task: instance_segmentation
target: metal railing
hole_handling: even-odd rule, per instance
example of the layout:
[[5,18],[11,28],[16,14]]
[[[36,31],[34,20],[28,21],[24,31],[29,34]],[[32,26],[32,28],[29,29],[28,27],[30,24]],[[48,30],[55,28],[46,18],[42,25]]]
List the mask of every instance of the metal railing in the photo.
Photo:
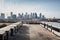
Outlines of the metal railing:
[[[40,24],[43,25],[44,28],[46,28],[48,30],[54,33],[55,35],[60,36],[60,28],[54,27],[54,25],[49,24],[42,22]],[[55,32],[57,32],[56,34]],[[53,31],[53,30],[55,30]],[[50,29],[49,28],[50,28]],[[55,31],[55,32],[54,31]]]

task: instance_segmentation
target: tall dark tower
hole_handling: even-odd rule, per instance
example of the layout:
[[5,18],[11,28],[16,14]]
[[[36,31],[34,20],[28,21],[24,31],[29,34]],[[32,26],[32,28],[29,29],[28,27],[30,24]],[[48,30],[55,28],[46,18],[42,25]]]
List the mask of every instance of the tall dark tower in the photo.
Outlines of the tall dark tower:
[[24,15],[22,12],[22,17]]
[[37,18],[37,13],[35,11],[35,18]]
[[21,15],[22,19],[24,16],[23,12]]
[[4,19],[5,18],[5,14],[3,13],[1,13],[1,18]]
[[26,11],[26,16],[28,14]]
[[22,15],[24,15],[19,13],[18,16],[20,18],[22,18]]
[[18,13],[19,18],[20,17],[20,13]]
[[42,13],[41,12],[39,18],[43,17],[42,16]]
[[13,14],[13,12],[11,12],[11,17]]
[[45,19],[45,17],[46,16],[42,15],[42,19]]

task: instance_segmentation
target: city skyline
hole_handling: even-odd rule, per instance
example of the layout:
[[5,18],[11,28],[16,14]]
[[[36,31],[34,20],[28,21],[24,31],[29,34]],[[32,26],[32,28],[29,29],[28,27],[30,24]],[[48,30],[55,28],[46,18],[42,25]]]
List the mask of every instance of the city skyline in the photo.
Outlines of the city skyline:
[[51,17],[52,18],[53,17],[60,18],[60,0],[0,0],[0,13],[4,13],[9,16],[11,11],[15,13],[14,14],[18,15],[16,14],[20,13],[24,12],[22,13],[28,12],[29,13],[34,12],[41,13],[47,17],[50,18]]
[[41,12],[38,16],[36,12],[34,13],[30,13],[30,14],[26,12],[25,14],[23,13],[18,13],[18,15],[17,15],[12,12],[10,12],[10,16],[6,16],[8,17],[4,16],[7,15],[5,13],[1,13],[0,15],[0,19],[15,19],[13,20],[18,19],[45,19],[46,18],[45,15],[44,16]]

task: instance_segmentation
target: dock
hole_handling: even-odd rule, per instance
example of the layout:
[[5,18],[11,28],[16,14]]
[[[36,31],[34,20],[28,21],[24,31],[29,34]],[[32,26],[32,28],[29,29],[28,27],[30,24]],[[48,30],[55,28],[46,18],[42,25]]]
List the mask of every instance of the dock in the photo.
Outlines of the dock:
[[47,30],[48,29],[43,28],[43,25],[39,24],[23,24],[20,22],[16,22],[18,23],[14,23],[8,26],[1,29],[0,30],[0,40],[60,40],[60,37],[59,37],[54,34],[52,34],[54,33]]
[[22,24],[25,26],[21,27],[21,28],[15,36],[11,39],[10,38],[10,40],[14,39],[12,40],[60,40],[60,37],[58,37],[51,32],[50,32],[44,28],[42,27],[41,26],[41,25],[36,24],[38,25],[34,24],[36,25],[32,24]]

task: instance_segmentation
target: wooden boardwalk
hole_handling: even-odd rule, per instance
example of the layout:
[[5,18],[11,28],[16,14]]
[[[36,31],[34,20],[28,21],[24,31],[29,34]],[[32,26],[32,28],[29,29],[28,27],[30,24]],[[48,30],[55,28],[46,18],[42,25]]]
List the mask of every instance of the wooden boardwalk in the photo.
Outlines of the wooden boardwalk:
[[20,28],[20,30],[16,33],[17,34],[9,38],[9,40],[60,40],[60,37],[58,37],[51,32],[50,32],[44,28],[40,25],[36,24],[35,25],[33,24],[23,24],[24,26]]

